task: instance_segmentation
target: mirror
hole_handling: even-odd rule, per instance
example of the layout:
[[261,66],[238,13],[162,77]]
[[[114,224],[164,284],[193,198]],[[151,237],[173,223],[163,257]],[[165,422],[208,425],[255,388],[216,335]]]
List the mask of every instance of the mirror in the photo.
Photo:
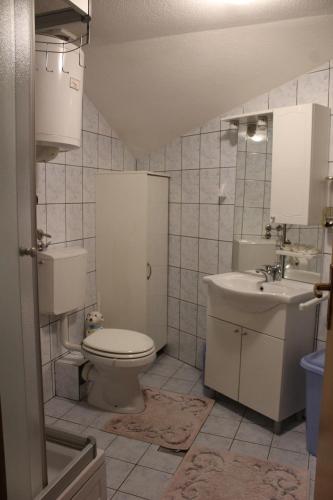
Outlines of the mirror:
[[[272,115],[267,115],[265,124],[259,122],[258,117],[250,117],[239,124],[238,135],[235,205],[233,235],[233,239],[256,239],[265,237],[265,226],[270,224],[270,202],[271,186],[272,152],[273,122]],[[284,256],[281,260],[284,264],[284,278],[311,283],[319,281],[322,264],[323,230],[322,226],[305,226],[287,225],[286,238],[294,245],[306,246],[318,249],[317,255],[307,258],[303,256]],[[276,228],[277,224],[272,224],[272,238],[277,238]]]

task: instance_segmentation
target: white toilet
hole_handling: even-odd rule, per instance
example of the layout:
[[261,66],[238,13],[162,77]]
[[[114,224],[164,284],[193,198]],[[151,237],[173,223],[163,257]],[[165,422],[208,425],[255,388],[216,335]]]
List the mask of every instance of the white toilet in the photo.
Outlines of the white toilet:
[[138,413],[144,410],[145,406],[143,394],[139,380],[139,374],[145,371],[154,361],[156,357],[156,349],[153,341],[149,336],[135,331],[105,328],[98,330],[84,339],[82,346],[82,350],[85,356],[91,363],[87,367],[83,375],[91,384],[88,394],[88,403],[100,409],[120,413]]
[[154,341],[147,335],[134,331],[114,329],[100,329],[86,337],[81,345],[69,342],[67,314],[84,307],[85,299],[87,256],[87,250],[77,247],[60,248],[56,247],[38,253],[38,273],[40,304],[40,313],[57,316],[61,321],[62,344],[67,350],[81,352],[92,363],[87,363],[83,372],[84,378],[91,382],[88,398],[90,404],[104,410],[122,413],[137,413],[142,411],[145,406],[142,390],[139,381],[139,374],[144,371],[152,364],[156,357],[156,351]]

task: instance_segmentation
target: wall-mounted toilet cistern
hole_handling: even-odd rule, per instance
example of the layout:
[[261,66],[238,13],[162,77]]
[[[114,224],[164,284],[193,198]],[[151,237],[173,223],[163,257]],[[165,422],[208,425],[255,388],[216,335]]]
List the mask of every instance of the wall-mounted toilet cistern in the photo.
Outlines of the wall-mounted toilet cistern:
[[85,379],[90,382],[88,390],[88,403],[100,409],[110,411],[122,413],[137,413],[143,411],[145,405],[143,393],[139,381],[139,374],[146,370],[156,358],[156,351],[154,341],[148,335],[130,330],[110,328],[100,328],[92,332],[88,331],[86,336],[81,344],[70,343],[68,332],[68,313],[84,308],[85,300],[87,257],[87,251],[79,247],[70,247],[64,248],[50,247],[46,250],[38,252],[39,302],[41,314],[47,314],[60,317],[61,325],[62,344],[68,351],[80,353],[89,361],[82,373]]
[[[87,250],[80,247],[69,247],[65,248],[53,247],[47,248],[47,242],[40,247],[44,249],[38,252],[39,309],[41,314],[45,314],[60,317],[61,323],[61,338],[63,346],[68,350],[82,353],[81,344],[71,343],[69,339],[68,322],[68,314],[84,307],[85,302],[87,259]],[[42,233],[40,239],[49,237],[49,235]]]

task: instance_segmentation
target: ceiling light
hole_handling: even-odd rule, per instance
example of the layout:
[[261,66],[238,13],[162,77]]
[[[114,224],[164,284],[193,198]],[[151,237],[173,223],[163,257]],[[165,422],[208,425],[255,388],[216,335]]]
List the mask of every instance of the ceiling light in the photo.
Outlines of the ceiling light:
[[259,117],[257,122],[255,123],[249,123],[247,126],[247,138],[255,142],[260,142],[267,141],[267,118],[265,117]]

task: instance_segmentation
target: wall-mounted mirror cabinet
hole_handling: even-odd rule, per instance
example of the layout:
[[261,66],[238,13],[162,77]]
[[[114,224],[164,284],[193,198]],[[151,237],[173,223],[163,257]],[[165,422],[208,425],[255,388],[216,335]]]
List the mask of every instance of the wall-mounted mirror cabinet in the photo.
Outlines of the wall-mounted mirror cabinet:
[[[290,253],[283,256],[285,278],[301,281],[314,282],[318,280],[321,272],[323,239],[322,218],[323,210],[326,204],[330,125],[330,108],[316,104],[305,104],[296,106],[278,108],[260,113],[237,116],[230,116],[226,120],[238,126],[238,143],[234,224],[233,236],[234,240],[270,237],[277,240],[278,248],[284,231],[275,231],[280,224],[285,225],[284,238],[291,242]],[[265,227],[270,224],[272,231],[266,231]]]

